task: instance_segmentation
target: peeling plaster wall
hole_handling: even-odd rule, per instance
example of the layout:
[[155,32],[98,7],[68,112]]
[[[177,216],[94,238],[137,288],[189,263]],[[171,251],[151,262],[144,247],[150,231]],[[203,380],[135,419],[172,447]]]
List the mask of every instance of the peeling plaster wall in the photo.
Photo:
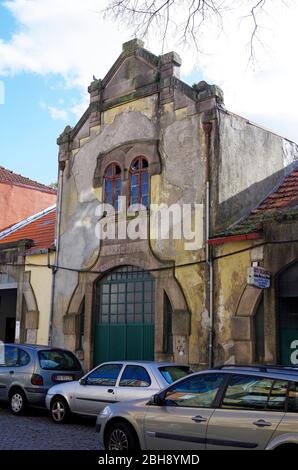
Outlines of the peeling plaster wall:
[[[215,300],[214,304],[215,318],[215,364],[235,361],[235,356],[234,343],[232,340],[232,319],[236,312],[239,299],[247,282],[247,269],[250,265],[251,259],[251,250],[228,257],[220,259],[215,262]],[[248,248],[253,245],[249,242],[230,242],[221,246],[216,249],[216,256],[225,255],[225,254]]]
[[[163,173],[151,177],[151,202],[156,204],[193,203],[202,204],[204,195],[204,170],[202,158],[202,132],[198,115],[187,115],[187,108],[182,112],[167,105],[162,106],[162,116],[159,125],[156,113],[156,95],[119,106],[105,112],[102,126],[87,140],[81,141],[81,146],[73,155],[67,166],[64,179],[61,235],[59,265],[80,269],[91,268],[100,253],[100,243],[96,236],[96,227],[98,220],[96,209],[102,196],[102,188],[93,189],[93,181],[98,155],[108,152],[127,142],[155,139],[160,139],[160,154]],[[201,335],[201,315],[204,309],[204,267],[190,267],[176,270],[176,277],[181,287],[191,312],[190,362],[197,365],[200,360],[206,361],[206,356]],[[53,338],[54,344],[69,347],[63,332],[63,317],[67,311],[78,282],[78,274],[59,270],[56,276],[55,309]],[[185,251],[183,240],[173,240],[159,241],[151,240],[152,255],[162,263],[168,260],[181,264],[198,259],[198,251]],[[203,228],[203,219],[200,226]]]

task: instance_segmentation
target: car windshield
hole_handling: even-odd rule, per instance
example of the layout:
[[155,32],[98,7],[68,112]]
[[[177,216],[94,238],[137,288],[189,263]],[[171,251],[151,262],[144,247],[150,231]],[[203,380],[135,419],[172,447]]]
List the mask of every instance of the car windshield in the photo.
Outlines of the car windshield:
[[73,371],[81,371],[81,366],[78,360],[71,352],[59,350],[43,350],[38,352],[40,367],[45,370]]
[[187,366],[164,366],[159,368],[159,370],[164,379],[170,384],[179,379],[184,377],[192,372],[190,368]]

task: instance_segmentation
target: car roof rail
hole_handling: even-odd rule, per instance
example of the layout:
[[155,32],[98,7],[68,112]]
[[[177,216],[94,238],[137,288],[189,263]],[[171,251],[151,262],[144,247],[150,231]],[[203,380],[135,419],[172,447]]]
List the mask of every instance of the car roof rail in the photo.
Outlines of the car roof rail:
[[221,364],[213,368],[218,370],[231,368],[232,369],[255,369],[261,372],[268,372],[268,370],[278,371],[286,373],[298,373],[298,366],[275,365],[266,364]]

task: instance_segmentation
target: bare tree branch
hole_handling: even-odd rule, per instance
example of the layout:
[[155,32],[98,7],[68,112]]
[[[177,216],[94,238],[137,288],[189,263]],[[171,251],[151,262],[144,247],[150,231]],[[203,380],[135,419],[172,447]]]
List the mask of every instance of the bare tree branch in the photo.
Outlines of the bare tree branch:
[[[224,31],[225,19],[229,18],[229,14],[233,11],[240,7],[247,9],[247,14],[243,17],[250,20],[252,25],[252,30],[249,38],[250,48],[250,61],[254,61],[256,40],[261,42],[258,33],[260,29],[260,19],[264,12],[265,5],[270,5],[274,8],[274,0],[158,0],[110,0],[108,6],[105,8],[104,13],[133,28],[134,34],[144,38],[151,31],[161,34],[162,44],[163,50],[169,33],[169,26],[175,27],[177,43],[183,43],[194,46],[198,52],[203,52],[201,51],[199,38],[204,36],[203,28],[214,23],[216,19],[218,31]],[[281,0],[286,7],[291,0]],[[184,17],[179,17],[179,12],[184,11]]]

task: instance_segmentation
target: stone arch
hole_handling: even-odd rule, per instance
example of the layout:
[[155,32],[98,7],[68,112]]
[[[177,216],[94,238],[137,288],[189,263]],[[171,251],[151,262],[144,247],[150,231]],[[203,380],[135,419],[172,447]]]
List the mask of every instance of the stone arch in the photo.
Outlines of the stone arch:
[[26,307],[28,312],[33,311],[38,311],[38,307],[36,297],[31,285],[30,279],[31,275],[29,271],[24,273],[23,293],[25,302],[26,302]]
[[105,153],[101,153],[98,157],[93,182],[94,187],[101,187],[105,170],[110,163],[115,162],[121,167],[123,178],[127,179],[126,173],[128,173],[131,163],[136,156],[143,155],[147,158],[149,165],[148,171],[150,175],[160,174],[161,170],[161,159],[158,150],[157,141],[151,140],[144,140],[140,141],[134,141],[123,144]]
[[231,328],[232,338],[234,343],[235,363],[253,363],[255,355],[255,345],[254,322],[254,318],[263,295],[263,290],[246,284],[241,292],[232,320]]
[[78,342],[79,328],[79,313],[82,302],[85,298],[84,341],[84,354],[82,358],[85,368],[91,368],[93,364],[94,318],[94,298],[95,294],[94,287],[97,281],[108,274],[112,270],[122,266],[129,265],[138,267],[151,272],[156,281],[155,296],[155,308],[157,313],[155,319],[156,330],[155,331],[155,355],[156,359],[161,360],[169,359],[166,355],[163,350],[164,319],[162,313],[164,310],[164,292],[166,292],[173,307],[173,347],[174,353],[171,359],[183,363],[188,363],[188,352],[190,329],[190,312],[184,295],[179,283],[174,276],[173,270],[158,270],[161,266],[159,262],[151,256],[146,256],[137,254],[128,254],[115,257],[109,257],[104,262],[100,256],[91,272],[80,273],[78,283],[74,291],[65,316],[63,320],[63,328],[66,340],[66,347],[75,351]]
[[36,297],[30,282],[31,272],[24,272],[23,279],[23,291],[22,314],[23,320],[22,335],[26,343],[30,343],[35,344],[37,341],[37,333],[39,325],[39,311],[37,302]]

